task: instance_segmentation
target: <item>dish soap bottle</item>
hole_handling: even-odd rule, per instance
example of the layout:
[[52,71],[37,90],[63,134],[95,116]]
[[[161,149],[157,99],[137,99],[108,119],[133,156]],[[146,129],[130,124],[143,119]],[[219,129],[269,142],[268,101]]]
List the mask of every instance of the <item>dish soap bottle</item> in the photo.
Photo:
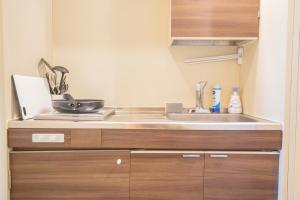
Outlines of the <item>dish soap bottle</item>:
[[218,84],[217,84],[213,86],[212,97],[212,112],[215,113],[220,113],[221,109],[221,86]]
[[237,87],[233,87],[232,90],[232,95],[230,99],[230,102],[228,108],[228,112],[232,114],[241,114],[242,112],[242,106],[240,96],[238,94],[239,88]]

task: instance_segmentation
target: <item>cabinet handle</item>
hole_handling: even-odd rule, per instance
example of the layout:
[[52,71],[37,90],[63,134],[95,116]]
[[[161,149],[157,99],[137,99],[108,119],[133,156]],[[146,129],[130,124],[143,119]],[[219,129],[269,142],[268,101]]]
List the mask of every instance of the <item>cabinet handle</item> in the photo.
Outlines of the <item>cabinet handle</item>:
[[210,155],[211,158],[228,158],[230,156],[226,155]]
[[186,154],[181,156],[184,158],[200,158],[201,156],[202,155],[196,154],[190,154],[188,155]]
[[117,159],[116,163],[117,165],[121,165],[122,163],[122,159]]

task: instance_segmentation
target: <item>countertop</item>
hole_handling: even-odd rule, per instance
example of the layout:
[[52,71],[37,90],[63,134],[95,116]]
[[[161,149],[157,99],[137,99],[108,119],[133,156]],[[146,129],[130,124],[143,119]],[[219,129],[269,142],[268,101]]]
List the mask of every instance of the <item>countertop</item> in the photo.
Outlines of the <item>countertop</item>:
[[185,121],[171,120],[166,117],[161,109],[146,111],[130,112],[125,112],[119,109],[115,115],[109,116],[106,120],[102,121],[69,121],[47,120],[35,120],[31,119],[22,121],[23,120],[12,120],[8,122],[8,128],[24,128],[49,129],[53,128],[58,129],[157,129],[180,130],[282,130],[282,126],[281,123],[266,120],[252,117],[250,117],[256,120],[253,122],[216,122],[194,121]]

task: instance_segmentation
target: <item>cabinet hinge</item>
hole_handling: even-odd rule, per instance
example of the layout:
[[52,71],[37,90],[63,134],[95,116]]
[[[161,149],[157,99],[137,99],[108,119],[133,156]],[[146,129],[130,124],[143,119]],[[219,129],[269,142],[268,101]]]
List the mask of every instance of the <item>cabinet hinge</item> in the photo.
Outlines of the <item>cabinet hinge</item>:
[[9,170],[8,173],[8,185],[10,191],[12,187],[12,179],[11,170]]

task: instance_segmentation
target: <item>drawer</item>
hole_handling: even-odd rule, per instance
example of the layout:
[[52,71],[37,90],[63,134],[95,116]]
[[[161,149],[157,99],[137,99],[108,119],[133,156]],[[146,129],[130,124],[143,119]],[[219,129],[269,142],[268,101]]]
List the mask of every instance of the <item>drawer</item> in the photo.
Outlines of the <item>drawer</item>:
[[31,148],[41,147],[48,148],[66,148],[70,147],[77,148],[93,148],[101,146],[101,130],[94,130],[78,129],[74,130],[62,129],[8,129],[8,147]]
[[273,152],[268,153],[260,152],[206,152],[205,159],[205,174],[208,175],[213,174],[211,175],[220,174],[244,174],[266,176],[278,176],[278,171],[279,155],[277,152],[273,153]]
[[131,175],[134,177],[146,177],[150,178],[157,177],[165,177],[174,178],[174,176],[179,178],[181,177],[188,178],[203,177],[204,171],[204,153],[196,151],[133,151],[131,154]]
[[281,131],[207,131],[173,130],[140,130],[136,129],[132,130],[124,129],[102,129],[102,147],[109,148],[134,148],[157,149],[190,149],[213,150],[276,150],[281,149]]

